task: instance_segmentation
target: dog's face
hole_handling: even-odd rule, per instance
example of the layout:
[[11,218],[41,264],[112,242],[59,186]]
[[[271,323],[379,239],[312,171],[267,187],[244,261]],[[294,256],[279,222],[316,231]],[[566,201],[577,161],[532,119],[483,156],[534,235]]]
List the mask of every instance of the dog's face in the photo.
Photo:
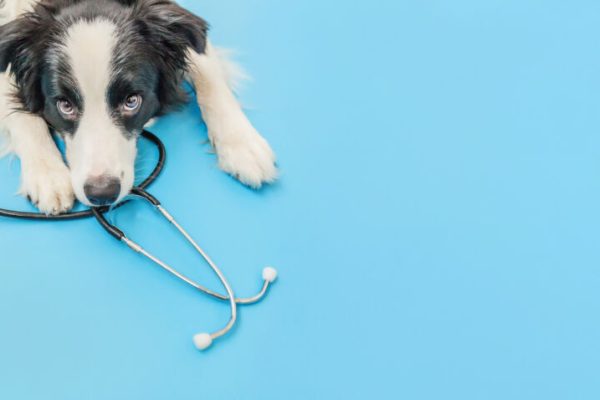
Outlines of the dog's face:
[[88,205],[107,205],[118,201],[128,194],[134,183],[134,166],[138,137],[144,126],[152,117],[162,114],[186,100],[181,85],[189,48],[202,54],[206,41],[206,23],[168,0],[46,0],[37,5],[34,11],[0,28],[0,73],[9,68],[17,83],[17,104],[25,111],[40,115],[48,122],[49,126],[63,137],[66,144],[66,157],[70,168],[74,192],[80,201]]

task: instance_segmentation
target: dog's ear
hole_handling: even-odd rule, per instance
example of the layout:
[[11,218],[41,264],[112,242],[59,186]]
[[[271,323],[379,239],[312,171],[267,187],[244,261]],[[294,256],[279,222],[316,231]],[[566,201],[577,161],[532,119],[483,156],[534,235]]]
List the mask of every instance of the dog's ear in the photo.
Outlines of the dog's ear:
[[134,5],[137,15],[139,21],[144,24],[146,33],[152,37],[156,44],[166,46],[169,52],[176,52],[190,48],[201,54],[205,51],[207,36],[208,25],[204,20],[169,0],[137,0]]
[[43,97],[41,91],[41,73],[43,66],[43,56],[44,48],[48,34],[43,18],[43,14],[28,13],[0,27],[0,72],[6,72],[10,65],[10,72],[14,77],[18,89],[17,94],[18,99],[24,109],[33,113],[39,112],[43,106]]
[[136,22],[149,47],[153,60],[159,71],[160,75],[157,91],[161,106],[157,115],[161,115],[185,103],[188,99],[187,95],[181,86],[182,72],[189,68],[189,50],[192,49],[200,54],[204,53],[206,48],[208,27],[206,22],[173,2],[165,0],[132,0],[133,8]]

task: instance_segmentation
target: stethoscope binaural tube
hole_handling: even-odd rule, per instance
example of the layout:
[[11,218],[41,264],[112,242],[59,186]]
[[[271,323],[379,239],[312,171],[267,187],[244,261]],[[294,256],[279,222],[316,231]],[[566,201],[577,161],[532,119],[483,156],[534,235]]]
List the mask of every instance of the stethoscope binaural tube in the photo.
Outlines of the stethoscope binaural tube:
[[204,350],[210,347],[214,340],[227,334],[235,325],[237,318],[237,304],[251,304],[261,301],[266,294],[270,286],[277,278],[277,271],[271,267],[266,267],[262,272],[263,284],[258,294],[249,298],[236,298],[230,284],[222,272],[207,254],[190,235],[161,204],[156,198],[140,187],[133,189],[131,193],[145,200],[154,206],[156,210],[176,228],[203,258],[218,278],[226,291],[226,295],[215,292],[201,285],[178,271],[146,250],[141,246],[126,236],[123,231],[108,222],[104,214],[96,209],[92,209],[92,213],[104,229],[112,236],[124,243],[131,249],[147,258],[165,270],[196,289],[217,299],[229,302],[231,313],[228,323],[221,329],[212,333],[200,333],[194,336],[193,340],[196,347],[200,350]]
[[230,320],[224,328],[213,333],[201,333],[194,336],[194,343],[199,350],[204,350],[211,346],[213,341],[229,332],[237,320],[237,305],[244,305],[257,303],[264,298],[270,286],[277,279],[277,271],[271,267],[266,267],[262,272],[263,284],[261,289],[254,297],[244,298],[236,298],[231,287],[220,270],[203,250],[193,239],[162,206],[159,201],[145,190],[158,178],[164,168],[166,161],[166,150],[164,145],[158,137],[147,131],[143,131],[141,136],[154,144],[158,151],[158,161],[149,176],[133,189],[132,194],[139,196],[153,205],[186,239],[201,255],[218,277],[226,291],[226,295],[213,291],[197,283],[146,251],[144,248],[128,238],[120,229],[109,223],[104,214],[112,209],[125,205],[129,200],[124,201],[112,207],[100,207],[78,212],[73,212],[57,215],[48,215],[39,213],[15,211],[0,208],[0,217],[41,221],[67,221],[95,217],[107,232],[124,243],[133,250],[143,255],[167,271],[194,288],[220,300],[229,302],[231,310]]

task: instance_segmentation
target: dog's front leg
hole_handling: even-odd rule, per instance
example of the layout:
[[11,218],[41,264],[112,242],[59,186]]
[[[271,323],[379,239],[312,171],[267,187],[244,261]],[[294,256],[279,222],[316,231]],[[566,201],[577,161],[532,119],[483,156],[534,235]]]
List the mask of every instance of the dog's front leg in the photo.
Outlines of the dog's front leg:
[[275,156],[268,143],[254,128],[242,110],[230,87],[221,61],[212,46],[208,43],[204,55],[191,51],[189,74],[196,91],[199,105],[208,129],[209,138],[216,151],[220,168],[238,179],[243,183],[258,189],[264,183],[273,182],[277,176],[277,169],[275,165]]
[[9,122],[8,127],[12,148],[21,160],[21,194],[28,197],[45,214],[57,214],[65,212],[73,207],[74,197],[69,170],[63,161],[61,155],[53,141],[44,120],[36,116],[22,113],[15,113],[8,117]]
[[21,160],[21,194],[28,197],[31,201],[37,205],[41,212],[48,214],[58,214],[69,210],[73,207],[74,198],[69,170],[64,163],[60,153],[52,139],[46,123],[42,118],[27,113],[14,111],[10,101],[11,97],[9,91],[10,86],[6,74],[0,74],[0,127],[8,133],[10,140],[10,147]]

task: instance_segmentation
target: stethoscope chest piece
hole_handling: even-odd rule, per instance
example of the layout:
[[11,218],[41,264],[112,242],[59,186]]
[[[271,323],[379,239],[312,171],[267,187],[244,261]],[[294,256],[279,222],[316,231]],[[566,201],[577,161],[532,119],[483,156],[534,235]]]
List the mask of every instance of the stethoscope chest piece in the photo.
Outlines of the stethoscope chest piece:
[[125,244],[131,249],[147,258],[182,281],[200,291],[219,300],[226,301],[230,304],[231,314],[229,321],[222,329],[212,333],[199,333],[193,337],[194,344],[198,350],[206,350],[213,344],[214,340],[227,334],[233,327],[237,320],[237,305],[247,305],[257,303],[264,298],[270,286],[277,278],[277,271],[272,267],[267,267],[262,270],[263,286],[255,296],[247,298],[236,298],[230,284],[222,272],[207,254],[190,235],[161,204],[157,199],[142,188],[133,188],[132,194],[140,197],[149,203],[167,220],[172,224],[202,257],[219,279],[227,294],[222,294],[209,289],[181,273],[160,259],[126,236],[124,232],[109,222],[102,210],[92,209],[93,215],[109,234]]

